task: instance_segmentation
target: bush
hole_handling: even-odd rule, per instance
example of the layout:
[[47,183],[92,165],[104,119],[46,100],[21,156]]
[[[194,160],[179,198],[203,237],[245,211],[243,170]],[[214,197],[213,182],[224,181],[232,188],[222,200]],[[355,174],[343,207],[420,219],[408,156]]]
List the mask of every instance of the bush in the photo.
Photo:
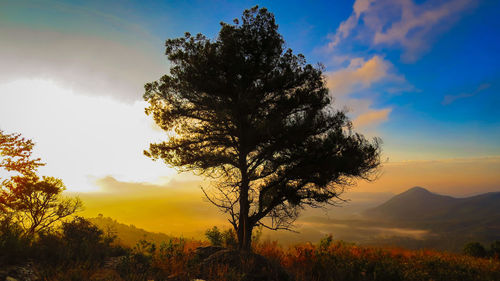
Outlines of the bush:
[[103,231],[82,217],[75,217],[73,221],[62,224],[62,238],[65,242],[70,259],[74,261],[84,261],[101,262],[104,258],[109,247],[109,245],[104,242]]
[[486,257],[487,253],[486,250],[482,244],[478,242],[470,242],[464,246],[463,252],[466,256],[467,255],[475,257]]
[[500,258],[500,241],[498,240],[497,240],[493,242],[492,243],[490,246],[490,251],[489,251],[491,256],[495,258]]
[[[215,226],[211,229],[206,230],[205,235],[208,240],[212,246],[229,248],[233,249],[237,247],[238,243],[235,231],[231,227],[222,232]],[[261,232],[258,232],[257,235],[252,236],[253,242],[257,242],[260,237]]]
[[16,223],[12,221],[11,217],[7,216],[0,220],[0,265],[5,264],[13,264],[21,262],[27,259],[30,254],[30,245],[31,241],[30,237],[24,236],[22,227]]
[[222,234],[219,230],[217,226],[215,226],[211,229],[206,230],[205,235],[207,239],[208,239],[212,246],[216,246],[218,247],[222,246],[223,240]]
[[122,247],[116,246],[111,246],[112,239],[103,235],[103,231],[98,228],[87,220],[81,217],[75,217],[72,221],[63,223],[60,232],[42,232],[32,245],[33,257],[45,265],[62,266],[68,266],[72,264],[83,263],[89,265],[101,265],[107,257],[121,255],[127,253]]

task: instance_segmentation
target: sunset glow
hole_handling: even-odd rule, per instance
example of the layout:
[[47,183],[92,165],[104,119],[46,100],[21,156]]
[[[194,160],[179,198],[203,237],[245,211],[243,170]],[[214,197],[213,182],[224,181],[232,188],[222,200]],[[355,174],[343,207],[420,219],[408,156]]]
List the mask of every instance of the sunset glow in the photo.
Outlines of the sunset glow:
[[20,133],[36,143],[35,152],[47,165],[39,169],[41,174],[61,178],[67,187],[67,194],[80,196],[84,202],[86,216],[104,215],[153,231],[202,236],[204,229],[214,225],[226,225],[228,220],[204,199],[199,187],[209,185],[200,176],[187,173],[181,174],[161,161],[153,161],[142,154],[151,144],[169,138],[143,110],[149,105],[143,100],[144,84],[156,80],[169,71],[169,62],[163,54],[164,39],[182,36],[185,32],[206,34],[210,38],[216,38],[220,21],[230,22],[246,8],[259,4],[274,13],[287,46],[304,55],[310,64],[322,63],[325,67],[324,75],[335,108],[347,110],[354,129],[368,137],[379,137],[383,140],[382,165],[377,180],[372,182],[360,181],[343,195],[347,198],[355,198],[361,193],[397,194],[415,186],[422,186],[434,192],[458,197],[500,191],[500,48],[498,11],[500,4],[494,1],[453,0],[443,1],[323,1],[305,4],[301,1],[221,1],[203,1],[189,4],[181,1],[7,1],[0,2],[0,129],[10,133]]

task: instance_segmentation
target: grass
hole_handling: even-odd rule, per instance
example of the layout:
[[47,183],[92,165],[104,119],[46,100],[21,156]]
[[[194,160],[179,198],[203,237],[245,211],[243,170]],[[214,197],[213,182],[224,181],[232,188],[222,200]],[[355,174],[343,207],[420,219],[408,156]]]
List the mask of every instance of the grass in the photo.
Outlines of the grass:
[[[500,280],[500,260],[496,254],[488,258],[481,258],[431,250],[409,250],[401,248],[379,247],[367,247],[334,240],[330,235],[317,244],[305,243],[283,248],[277,241],[254,242],[254,252],[270,260],[269,266],[264,267],[262,262],[254,265],[259,259],[240,261],[247,272],[234,268],[227,264],[212,264],[203,275],[204,280],[262,280],[262,276],[278,276],[280,265],[295,281],[340,281],[344,280],[355,281],[389,281],[396,280],[421,281],[425,280],[439,281],[458,280],[463,281]],[[208,242],[178,238],[171,238],[161,243],[140,240],[133,248],[125,248],[111,244],[111,238],[83,219],[79,218],[74,221],[63,225],[62,231],[44,235],[30,242],[18,235],[13,226],[2,231],[0,238],[0,279],[11,273],[3,268],[22,268],[29,260],[32,265],[28,268],[41,280],[106,280],[110,281],[117,280],[137,281],[142,280],[191,280],[199,277],[202,260],[196,253],[196,248],[209,245]],[[267,268],[266,272],[257,279],[252,279],[252,275],[260,274],[263,268]]]
[[[323,242],[317,245],[307,243],[284,248],[275,241],[268,241],[257,244],[254,248],[255,252],[282,266],[296,281],[360,280],[364,281],[375,280],[391,281],[396,280],[421,281],[425,280],[440,281],[458,280],[463,281],[500,280],[500,260],[492,258],[488,259],[428,250],[410,250],[395,248],[362,247],[340,241],[331,241],[327,243]],[[169,241],[153,251],[134,252],[115,269],[101,268],[80,268],[76,267],[65,271],[62,276],[60,271],[56,279],[45,280],[166,280],[174,277],[178,280],[190,280],[196,277],[195,268],[200,261],[196,259],[195,248],[207,244],[199,241],[188,241],[180,239]],[[244,274],[237,272],[225,265],[220,265],[211,269],[205,280],[241,280],[245,278]],[[74,278],[85,275],[84,279]]]
[[431,280],[435,281],[442,280],[459,280],[463,281],[472,280],[500,280],[500,261],[496,259],[486,259],[429,250],[419,250],[415,251],[397,248],[362,247],[340,241],[324,240],[319,245],[307,244],[298,245],[284,249],[275,242],[266,242],[255,247],[257,252],[280,263],[297,281],[304,280],[394,280]]

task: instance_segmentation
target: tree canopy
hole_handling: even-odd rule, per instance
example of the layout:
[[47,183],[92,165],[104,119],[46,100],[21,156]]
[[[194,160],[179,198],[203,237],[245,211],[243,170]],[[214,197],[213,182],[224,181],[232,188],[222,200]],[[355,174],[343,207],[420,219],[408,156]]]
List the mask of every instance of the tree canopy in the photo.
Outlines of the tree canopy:
[[63,182],[59,179],[52,177],[38,176],[37,172],[37,168],[44,165],[39,158],[32,158],[34,144],[32,140],[26,139],[19,134],[7,134],[0,130],[0,168],[13,173],[9,178],[1,179],[0,186],[0,219],[8,219],[22,226],[25,235],[34,235],[49,228],[55,223],[71,215],[81,208],[82,204],[78,198],[64,198],[60,195],[65,189]]
[[152,144],[145,154],[154,159],[161,159],[168,165],[183,171],[192,171],[215,179],[213,188],[203,190],[211,202],[229,215],[229,220],[237,232],[240,249],[250,250],[252,228],[259,224],[274,229],[287,229],[296,218],[300,209],[307,205],[317,206],[337,198],[344,187],[359,179],[370,179],[379,164],[380,147],[378,139],[370,141],[351,130],[351,123],[344,112],[334,110],[321,68],[307,64],[303,55],[294,55],[291,49],[285,49],[285,42],[280,34],[273,14],[263,8],[256,7],[244,11],[241,21],[235,19],[234,24],[222,23],[217,39],[211,40],[200,34],[193,36],[187,32],[184,37],[166,40],[166,54],[172,65],[170,72],[158,81],[146,84],[144,97],[149,103],[146,113],[153,116],[156,123],[171,136],[168,141]]

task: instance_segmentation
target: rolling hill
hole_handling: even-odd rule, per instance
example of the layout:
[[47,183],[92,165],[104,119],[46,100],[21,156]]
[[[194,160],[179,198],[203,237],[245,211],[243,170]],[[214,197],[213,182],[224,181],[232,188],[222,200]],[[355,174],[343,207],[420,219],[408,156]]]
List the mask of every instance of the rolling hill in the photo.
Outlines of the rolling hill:
[[136,245],[138,241],[145,240],[159,244],[176,238],[163,233],[158,233],[150,232],[140,228],[138,228],[133,225],[128,225],[118,222],[114,219],[107,217],[99,216],[94,218],[87,218],[88,220],[102,230],[108,235],[115,235],[116,237],[115,242],[124,246],[132,248]]

